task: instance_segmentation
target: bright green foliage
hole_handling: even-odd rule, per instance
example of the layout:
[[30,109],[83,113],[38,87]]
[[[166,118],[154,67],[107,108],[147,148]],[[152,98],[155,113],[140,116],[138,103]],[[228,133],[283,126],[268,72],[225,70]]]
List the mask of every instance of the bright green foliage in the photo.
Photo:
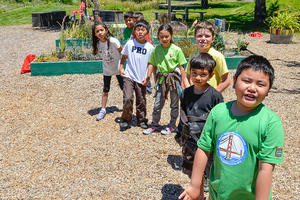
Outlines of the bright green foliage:
[[60,39],[59,44],[59,50],[60,52],[64,52],[67,46],[67,43],[65,39],[65,36],[63,28],[62,27],[60,34],[59,41]]
[[269,21],[270,27],[274,28],[283,29],[290,29],[295,31],[299,31],[300,29],[300,21],[299,17],[298,17],[294,14],[286,12],[282,12],[284,13],[279,13],[278,16],[275,16],[271,17]]

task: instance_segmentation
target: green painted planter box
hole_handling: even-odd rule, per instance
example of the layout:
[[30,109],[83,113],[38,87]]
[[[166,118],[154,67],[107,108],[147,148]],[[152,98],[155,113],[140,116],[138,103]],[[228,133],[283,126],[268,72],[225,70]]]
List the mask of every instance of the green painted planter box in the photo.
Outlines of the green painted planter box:
[[[30,64],[31,70],[31,76],[54,76],[66,74],[88,74],[103,73],[103,68],[102,61],[70,61],[68,62],[50,62],[36,63],[32,63]],[[236,69],[241,60],[242,60],[247,57],[225,57],[226,62],[228,69]],[[189,59],[187,59],[187,62],[189,62]],[[126,62],[125,65],[126,67]]]
[[[91,39],[66,39],[67,45],[67,47],[79,47],[92,48],[92,43]],[[174,42],[176,42],[185,38],[187,37],[181,36],[175,36],[172,38]],[[158,41],[157,37],[153,37],[152,42],[155,46],[160,44],[159,39]],[[59,50],[59,44],[60,40],[58,38],[55,42],[56,46],[56,49]],[[196,44],[194,37],[190,36],[189,35],[188,39],[191,39],[194,44]],[[126,44],[122,41],[120,41],[122,45],[124,45]]]
[[103,71],[102,61],[70,61],[68,62],[50,62],[36,63],[32,63],[30,64],[31,70],[31,76],[54,76],[66,74],[89,74],[102,73]]
[[245,58],[247,57],[242,56],[244,57],[234,57],[226,56],[225,59],[228,69],[235,69],[237,68],[239,63]]

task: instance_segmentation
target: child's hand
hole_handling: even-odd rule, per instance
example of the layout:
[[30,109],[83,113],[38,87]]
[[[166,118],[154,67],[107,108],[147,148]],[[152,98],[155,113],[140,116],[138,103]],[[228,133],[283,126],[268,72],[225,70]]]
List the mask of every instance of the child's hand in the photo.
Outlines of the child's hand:
[[123,68],[120,68],[120,74],[123,78],[125,75],[125,73]]
[[178,199],[189,200],[198,200],[198,198],[200,194],[200,187],[198,191],[196,188],[195,188],[191,186],[190,186],[186,189],[185,189],[183,193],[181,193],[179,197],[178,198]]
[[147,86],[148,82],[150,79],[149,77],[148,77],[144,79],[141,83],[143,86]]

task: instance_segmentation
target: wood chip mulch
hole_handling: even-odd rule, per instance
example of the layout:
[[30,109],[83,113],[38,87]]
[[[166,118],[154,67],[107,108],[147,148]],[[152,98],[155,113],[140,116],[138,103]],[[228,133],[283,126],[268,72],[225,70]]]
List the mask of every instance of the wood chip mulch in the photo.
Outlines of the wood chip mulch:
[[[162,199],[166,200],[177,199],[178,196],[189,183],[189,178],[181,172],[180,166],[181,160],[181,150],[174,139],[174,135],[164,136],[158,133],[148,136],[142,135],[142,130],[134,125],[128,130],[124,132],[119,132],[119,124],[114,121],[121,115],[122,103],[122,93],[117,86],[116,78],[113,79],[108,105],[110,113],[101,121],[94,120],[100,108],[103,76],[99,74],[87,75],[68,75],[44,77],[33,77],[28,73],[20,76],[20,69],[27,54],[34,54],[39,55],[55,49],[55,41],[60,33],[53,31],[32,29],[30,24],[20,26],[0,27],[0,57],[1,61],[0,92],[1,111],[0,122],[0,199],[7,199]],[[273,199],[298,199],[300,195],[299,182],[299,163],[300,151],[299,147],[300,117],[299,111],[300,77],[300,39],[294,39],[295,43],[286,45],[268,43],[270,34],[263,34],[262,38],[245,37],[249,44],[248,49],[269,59],[276,70],[276,77],[274,85],[264,103],[279,115],[283,123],[285,132],[284,164],[275,167],[273,179]],[[168,101],[163,111],[161,125],[167,125],[169,118],[169,105]],[[148,115],[150,122],[154,98],[148,94],[147,99]],[[225,100],[232,100],[235,96],[231,85],[224,93]],[[235,38],[239,36],[235,33],[229,33],[230,37]],[[231,78],[235,70],[230,70]]]

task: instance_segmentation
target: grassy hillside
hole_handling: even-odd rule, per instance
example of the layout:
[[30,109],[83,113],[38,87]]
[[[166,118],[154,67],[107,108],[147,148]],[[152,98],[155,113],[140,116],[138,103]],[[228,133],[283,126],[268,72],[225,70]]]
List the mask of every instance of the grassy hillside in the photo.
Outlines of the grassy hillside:
[[[213,1],[209,1],[209,8],[202,10],[207,12],[205,15],[205,19],[224,18],[226,19],[226,23],[230,25],[230,30],[251,31],[267,31],[267,25],[258,26],[257,24],[253,22],[254,16],[254,8],[255,4],[251,2],[233,1],[215,0]],[[45,1],[36,1],[21,3],[7,3],[12,1],[7,0],[1,5],[0,14],[0,26],[4,26],[26,24],[32,24],[32,19],[31,12],[39,12],[59,10],[65,10],[69,15],[74,10],[79,10],[79,1],[73,5],[65,4],[59,4],[49,1],[49,3],[45,3]],[[147,20],[153,20],[154,16],[153,11],[163,11],[162,9],[158,9],[157,6],[159,0],[147,0],[140,3],[134,3],[139,0],[124,1],[118,0],[113,1],[109,0],[99,0],[100,9],[107,10],[139,11],[143,12]],[[300,16],[300,0],[279,0],[279,10],[287,10],[292,12],[296,12]],[[187,3],[186,1],[179,1],[173,0],[172,3]],[[267,0],[267,7],[270,7],[270,3],[275,0]],[[190,3],[200,3],[200,1],[187,1]],[[197,14],[191,14],[191,18],[196,18]],[[92,13],[92,7],[88,9],[88,13]],[[165,3],[165,1],[161,1],[161,3]]]

